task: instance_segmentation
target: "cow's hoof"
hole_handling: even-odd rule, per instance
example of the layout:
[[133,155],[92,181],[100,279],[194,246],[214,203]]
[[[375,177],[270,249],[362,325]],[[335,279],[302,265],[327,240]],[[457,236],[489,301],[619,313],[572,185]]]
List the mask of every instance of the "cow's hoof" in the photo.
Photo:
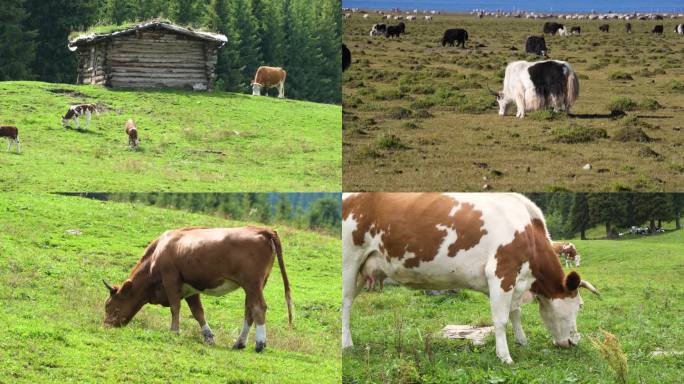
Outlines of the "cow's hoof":
[[245,344],[243,342],[239,341],[233,345],[233,349],[240,350],[245,348]]
[[212,346],[215,345],[215,341],[213,336],[208,336],[210,337],[205,336],[204,341],[207,344]]
[[508,357],[502,358],[500,358],[502,362],[503,363],[508,365],[512,365],[513,363],[513,361],[511,357],[509,355]]
[[264,342],[257,342],[255,351],[258,353],[262,352],[266,346],[266,343]]

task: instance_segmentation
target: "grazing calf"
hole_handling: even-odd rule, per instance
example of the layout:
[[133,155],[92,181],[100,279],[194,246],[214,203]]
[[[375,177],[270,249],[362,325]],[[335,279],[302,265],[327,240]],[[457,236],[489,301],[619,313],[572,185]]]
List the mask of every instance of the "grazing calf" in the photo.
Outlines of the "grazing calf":
[[138,147],[139,141],[138,136],[138,132],[134,122],[132,119],[128,119],[125,125],[125,131],[129,139],[128,141],[129,147],[134,148]]
[[577,316],[583,303],[579,290],[581,286],[597,294],[596,288],[582,279],[576,271],[564,273],[560,262],[552,248],[543,213],[532,201],[519,194],[397,193],[358,193],[343,195],[342,214],[342,348],[353,347],[350,325],[352,304],[360,290],[359,275],[368,275],[368,269],[364,264],[372,260],[373,269],[379,269],[393,280],[414,289],[426,290],[469,289],[481,292],[489,297],[492,322],[495,328],[495,352],[502,362],[509,364],[513,363],[507,343],[506,326],[511,321],[516,341],[523,346],[528,342],[521,323],[521,305],[530,294],[537,298],[543,323],[558,347],[568,348],[578,344],[581,337],[577,329]]
[[343,72],[347,70],[350,67],[351,63],[351,53],[349,49],[347,48],[345,44],[342,44],[342,70]]
[[608,33],[609,31],[609,25],[607,24],[603,24],[599,26],[599,30],[602,32],[604,32]]
[[167,231],[149,244],[141,258],[132,270],[129,278],[120,286],[112,286],[103,281],[110,294],[105,305],[105,324],[116,327],[125,326],[145,304],[157,304],[171,308],[171,330],[178,333],[181,300],[185,300],[202,329],[205,342],[214,344],[214,336],[205,319],[200,294],[221,296],[242,287],[245,293],[245,315],[242,331],[232,348],[243,349],[252,323],[256,323],[256,351],[261,352],[266,346],[265,326],[266,304],[263,293],[266,282],[269,276],[276,256],[283,280],[289,323],[293,323],[289,284],[282,255],[281,242],[276,232],[270,228],[243,227],[239,228],[184,228]]
[[503,91],[497,93],[492,91],[499,104],[499,115],[504,116],[508,105],[514,102],[517,108],[516,117],[523,118],[526,111],[533,111],[545,108],[551,107],[556,111],[563,110],[570,114],[570,109],[579,95],[579,83],[578,78],[569,63],[562,61],[549,60],[536,62],[518,61],[510,63],[506,68],[503,87]]
[[546,48],[545,40],[544,36],[528,36],[525,42],[525,49],[526,53],[530,53],[535,54],[539,56],[546,56],[548,51],[547,46]]
[[387,27],[387,25],[382,23],[377,23],[372,26],[372,27],[369,34],[371,37],[384,35],[386,31]]
[[277,87],[279,92],[278,98],[284,98],[284,86],[286,78],[286,71],[279,67],[262,66],[257,69],[254,80],[252,81],[251,85],[253,89],[253,96],[260,96],[262,88]]
[[626,23],[625,26],[625,32],[629,34],[633,33],[632,32],[632,27],[631,23]]
[[395,37],[399,38],[401,34],[405,34],[405,24],[401,21],[398,25],[394,26],[387,26],[385,33],[385,37],[388,38]]
[[78,118],[85,115],[86,119],[86,129],[88,129],[90,123],[92,112],[94,112],[99,115],[96,106],[93,104],[81,104],[79,105],[72,105],[67,112],[62,118],[62,126],[66,127],[70,119],[73,119],[75,124],[75,129],[80,129],[79,124]]
[[572,26],[570,32],[572,34],[577,34],[577,35],[581,34],[581,28],[578,26]]
[[20,144],[18,136],[18,128],[11,126],[0,126],[0,137],[6,137],[8,140],[8,147],[7,151],[10,151],[14,142],[17,153],[21,152],[20,151]]
[[468,39],[468,34],[466,30],[459,28],[449,29],[445,31],[441,42],[443,47],[448,44],[453,47],[455,42],[457,42],[456,46],[460,46],[465,49],[465,44]]
[[652,31],[652,33],[658,34],[662,35],[664,30],[664,29],[663,25],[655,25]]
[[565,262],[565,266],[569,268],[569,263],[574,263],[575,267],[580,267],[581,256],[577,252],[575,245],[571,243],[567,242],[559,242],[553,241],[552,244],[554,251],[558,256],[563,258]]
[[546,22],[543,27],[543,33],[553,35],[557,33],[560,29],[564,29],[564,25],[559,23],[553,22]]

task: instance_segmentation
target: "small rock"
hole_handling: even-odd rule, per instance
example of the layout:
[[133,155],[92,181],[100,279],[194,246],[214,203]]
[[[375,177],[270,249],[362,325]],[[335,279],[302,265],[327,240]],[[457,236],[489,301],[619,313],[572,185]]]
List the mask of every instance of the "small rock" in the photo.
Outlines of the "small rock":
[[588,171],[592,169],[592,165],[588,163],[586,164],[582,167],[583,170],[587,170]]
[[483,190],[491,190],[492,188],[493,187],[489,184],[484,184],[482,187]]
[[608,173],[609,171],[609,169],[605,168],[601,168],[597,170],[597,173]]
[[66,230],[65,233],[71,235],[80,235],[83,233],[78,229],[68,229],[70,230]]
[[528,166],[526,169],[526,172],[529,172],[527,173],[531,172],[531,167]]
[[493,169],[490,171],[490,173],[493,177],[494,176],[498,177],[503,176],[503,172]]
[[490,166],[486,163],[482,162],[473,162],[473,164],[480,168],[485,169],[489,167]]

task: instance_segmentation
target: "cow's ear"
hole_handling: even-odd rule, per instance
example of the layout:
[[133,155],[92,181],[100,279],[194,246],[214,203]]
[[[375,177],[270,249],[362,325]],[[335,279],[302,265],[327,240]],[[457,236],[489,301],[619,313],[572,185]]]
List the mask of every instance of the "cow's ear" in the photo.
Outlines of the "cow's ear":
[[565,282],[565,286],[568,291],[574,291],[578,289],[581,283],[581,278],[579,274],[575,271],[571,271],[566,277]]
[[132,286],[132,282],[130,280],[126,280],[120,288],[119,290],[119,294],[123,295],[127,295],[131,290]]

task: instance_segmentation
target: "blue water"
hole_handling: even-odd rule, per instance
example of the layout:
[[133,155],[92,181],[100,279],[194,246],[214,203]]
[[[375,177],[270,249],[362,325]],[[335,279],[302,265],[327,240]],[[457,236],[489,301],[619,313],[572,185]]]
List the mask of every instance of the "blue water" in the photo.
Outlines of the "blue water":
[[612,0],[607,1],[587,0],[574,1],[570,0],[561,1],[557,0],[532,0],[498,1],[485,0],[475,1],[459,1],[437,0],[418,1],[414,0],[342,0],[342,6],[346,8],[379,9],[386,9],[399,8],[403,10],[433,10],[457,12],[466,12],[475,9],[513,11],[517,10],[528,11],[565,13],[576,12],[581,12],[585,13],[593,11],[598,12],[684,12],[684,0],[673,1],[669,0],[660,1]]

